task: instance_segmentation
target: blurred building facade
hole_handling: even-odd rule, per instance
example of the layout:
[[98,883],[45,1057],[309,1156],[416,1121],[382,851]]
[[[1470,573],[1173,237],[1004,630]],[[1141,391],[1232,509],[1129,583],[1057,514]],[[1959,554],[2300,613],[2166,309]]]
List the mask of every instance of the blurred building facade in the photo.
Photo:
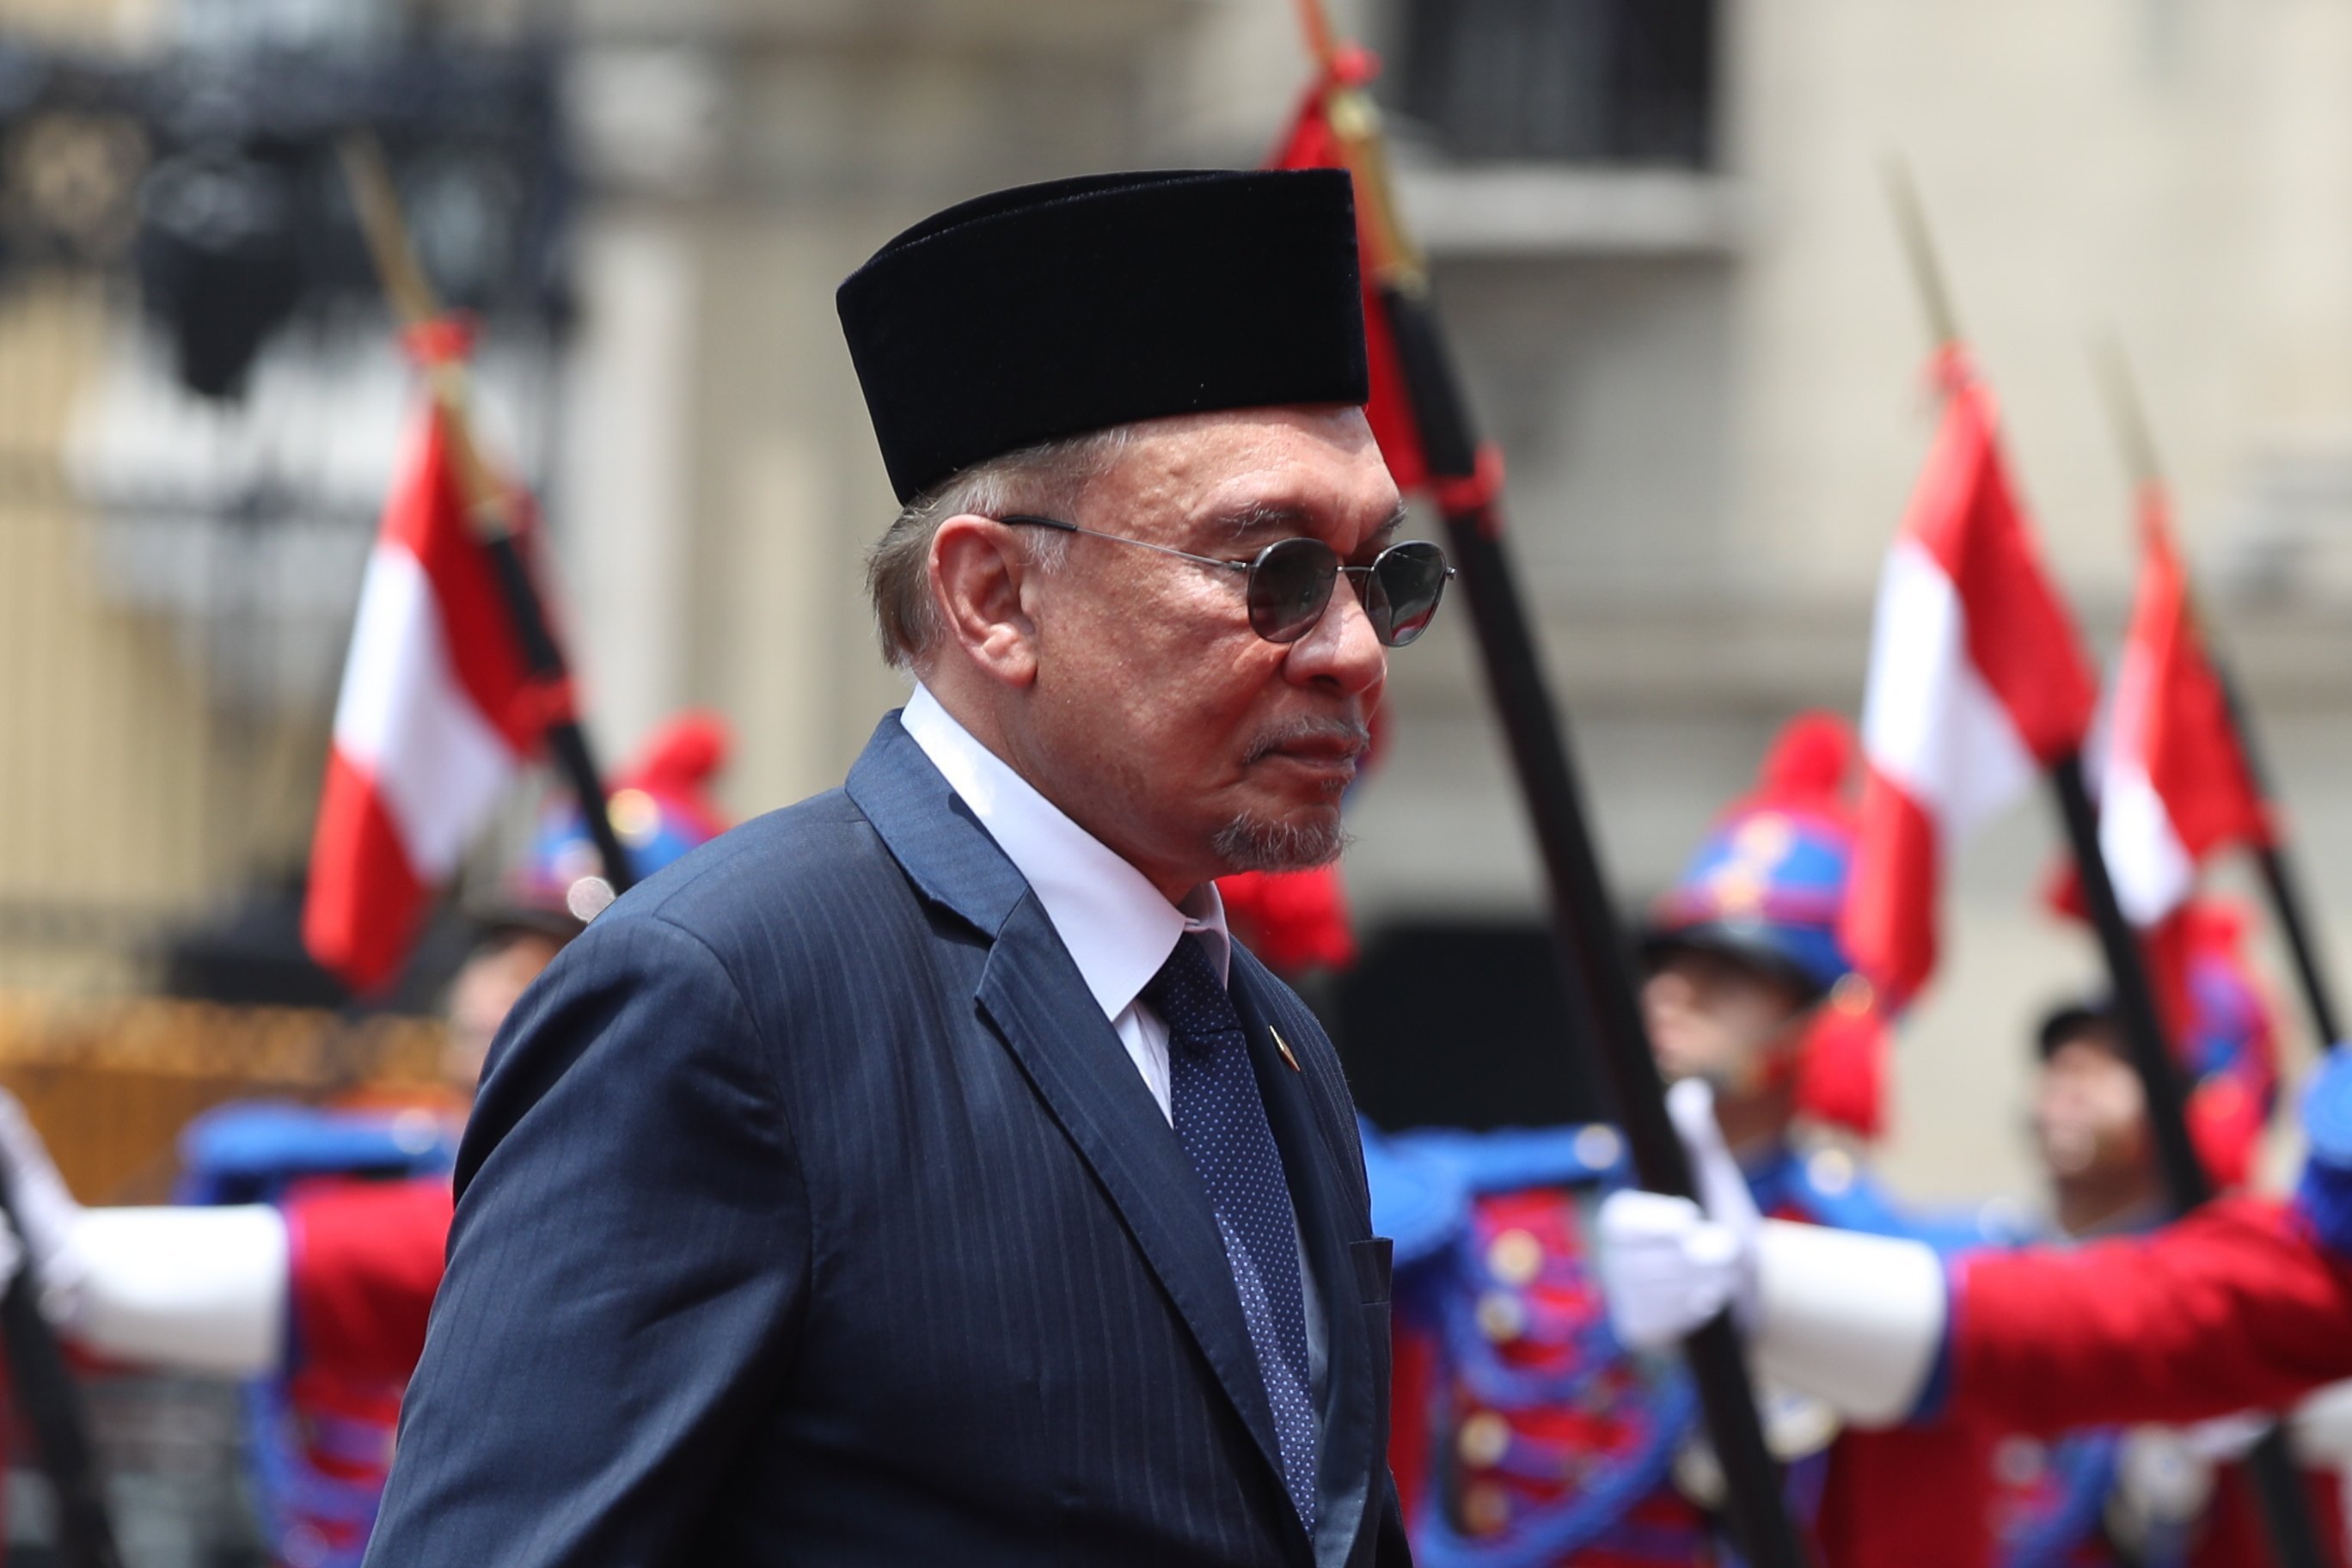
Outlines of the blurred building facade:
[[[1927,441],[1927,334],[1886,215],[1881,174],[1900,155],[1923,189],[1969,334],[2006,406],[2021,483],[2102,653],[2112,647],[2133,566],[2125,482],[2089,368],[2094,338],[2117,333],[2140,368],[2214,623],[2239,654],[2326,912],[2352,909],[2352,17],[2321,1],[2100,0],[2055,11],[2013,0],[1870,8],[1821,0],[1349,0],[1334,16],[1383,52],[1407,216],[1425,238],[1475,403],[1507,455],[1515,545],[1590,775],[1607,858],[1630,900],[1661,885],[1791,710],[1858,707],[1873,582]],[[608,755],[688,701],[726,710],[742,735],[728,793],[745,814],[831,785],[903,687],[877,657],[860,595],[860,554],[894,511],[832,312],[833,285],[905,223],[981,189],[1108,166],[1256,162],[1307,74],[1289,5],[1261,0],[577,0],[467,11],[467,27],[508,37],[560,28],[563,115],[581,184],[564,241],[572,311],[552,380],[509,376],[501,438],[545,487],[593,725]],[[332,679],[240,708],[163,610],[94,591],[88,504],[69,494],[0,559],[9,663],[58,672],[0,684],[0,905],[94,895],[80,839],[153,838],[121,856],[122,901],[195,909],[298,862]],[[2092,950],[2032,902],[2053,838],[2041,809],[1999,824],[1961,862],[1943,977],[1906,1033],[1893,1157],[1897,1178],[1940,1194],[2015,1187],[2023,1169],[2008,1134],[2035,1009],[2093,979]],[[1349,871],[1366,925],[1531,920],[1541,895],[1498,740],[1486,714],[1465,617],[1457,613],[1393,665],[1394,749],[1363,795]],[[58,443],[105,361],[111,301],[83,283],[0,301],[0,349],[46,333],[45,381],[0,371],[0,440]],[[120,6],[12,0],[28,37],[74,26],[89,47],[186,48],[237,8],[161,0]],[[44,752],[40,701],[119,715],[70,768]],[[356,590],[358,553],[324,547],[300,574],[329,626]],[[276,26],[319,27],[370,8],[285,2]],[[219,781],[194,798],[173,782],[211,747]]]

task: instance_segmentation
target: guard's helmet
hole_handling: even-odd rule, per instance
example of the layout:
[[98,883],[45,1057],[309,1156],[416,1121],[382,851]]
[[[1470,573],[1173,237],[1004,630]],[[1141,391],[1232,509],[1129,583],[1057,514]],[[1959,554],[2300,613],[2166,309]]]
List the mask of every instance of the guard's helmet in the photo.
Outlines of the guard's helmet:
[[1644,936],[1645,953],[1654,962],[1676,947],[1700,947],[1738,957],[1793,984],[1809,1000],[1825,994],[1854,968],[1838,936],[1854,850],[1855,809],[1845,791],[1855,747],[1845,722],[1828,713],[1807,712],[1790,721],[1763,763],[1755,789],[1724,812],[1676,884],[1659,900]]
[[1884,1126],[1888,1025],[1882,1001],[1856,969],[1839,935],[1856,854],[1858,809],[1849,790],[1857,749],[1850,728],[1837,716],[1819,711],[1800,714],[1784,728],[1760,767],[1756,787],[1723,813],[1678,882],[1659,900],[1643,937],[1644,956],[1654,964],[1676,948],[1701,948],[1738,958],[1790,984],[1806,1002],[1818,1005],[1794,1062],[1798,1107],[1811,1120],[1870,1139]]

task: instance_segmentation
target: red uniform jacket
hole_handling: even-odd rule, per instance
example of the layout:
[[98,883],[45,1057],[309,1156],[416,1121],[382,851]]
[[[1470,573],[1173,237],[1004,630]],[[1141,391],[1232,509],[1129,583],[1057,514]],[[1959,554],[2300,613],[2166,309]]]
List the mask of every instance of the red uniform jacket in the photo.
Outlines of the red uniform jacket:
[[2193,1422],[2251,1408],[2284,1406],[2319,1385],[2352,1376],[2352,1266],[2319,1245],[2291,1210],[2255,1198],[2223,1198],[2159,1233],[2072,1248],[1965,1255],[1954,1263],[1950,1349],[1954,1411],[2011,1430],[2048,1433],[2067,1426]]
[[280,1463],[294,1463],[331,1483],[324,1489],[289,1484],[277,1506],[287,1515],[266,1520],[285,1560],[330,1568],[359,1563],[391,1463],[401,1401],[422,1352],[430,1306],[441,1279],[453,1206],[452,1188],[445,1176],[386,1182],[327,1177],[296,1184],[281,1204],[289,1236],[289,1353],[280,1417],[263,1424],[255,1441],[284,1446]]
[[[2084,1425],[2183,1424],[2254,1407],[2284,1407],[2316,1385],[2352,1375],[2352,1267],[2317,1244],[2294,1210],[2255,1198],[2219,1200],[2167,1230],[2067,1249],[1965,1255],[1952,1265],[1951,1408],[1959,1420],[2042,1435]],[[2256,1568],[2272,1561],[2245,1476],[2234,1465],[2224,1469],[2193,1555],[2197,1568]],[[2313,1478],[2313,1513],[2332,1563],[2343,1563],[2341,1508],[2332,1478]]]

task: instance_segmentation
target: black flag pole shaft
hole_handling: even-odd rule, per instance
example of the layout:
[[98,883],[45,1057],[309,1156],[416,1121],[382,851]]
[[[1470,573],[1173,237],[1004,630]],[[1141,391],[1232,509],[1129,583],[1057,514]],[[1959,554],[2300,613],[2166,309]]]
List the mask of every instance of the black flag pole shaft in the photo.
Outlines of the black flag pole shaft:
[[[67,1568],[121,1568],[122,1563],[83,1402],[62,1348],[40,1304],[42,1283],[26,1247],[0,1302],[0,1338],[15,1397],[32,1433],[40,1465],[57,1498],[58,1557]],[[0,1176],[0,1211],[22,1244],[26,1237],[11,1185]]]
[[[2274,1559],[2290,1568],[2326,1562],[2300,1469],[2282,1429],[2273,1424],[2250,1454],[2250,1470]],[[2253,851],[2272,909],[2288,944],[2312,1022],[2324,1050],[2338,1039],[2335,1006],[2291,868],[2276,839],[2265,838]],[[2097,358],[2105,399],[2135,490],[2143,500],[2160,489],[2163,479],[2153,432],[2120,343],[2111,337]],[[2247,710],[2210,626],[2200,625],[2206,655],[2220,681],[2240,750],[2254,785],[2265,805],[2275,799]]]
[[[1500,535],[1499,520],[1491,502],[1444,508],[1449,543],[1468,595],[1489,689],[1500,717],[1547,871],[1558,955],[1594,1017],[1597,1050],[1643,1186],[1672,1194],[1695,1197],[1694,1173],[1665,1109],[1664,1091],[1632,977],[1631,951],[1618,921],[1584,811],[1565,721],[1549,696],[1532,628]],[[1727,1482],[1727,1513],[1748,1562],[1756,1568],[1800,1568],[1811,1559],[1788,1514],[1778,1466],[1767,1445],[1741,1342],[1727,1312],[1701,1327],[1684,1345]],[[1440,479],[1468,483],[1475,477],[1477,450],[1433,312],[1425,299],[1388,289],[1382,295],[1430,469]]]
[[[2316,953],[2291,866],[2276,844],[2266,842],[2256,847],[2255,857],[2275,915],[2286,937],[2323,1053],[2334,1048],[2340,1039],[2331,992]],[[2266,1523],[2274,1543],[2286,1541],[2285,1531],[2301,1531],[2304,1544],[2294,1551],[2280,1549],[2280,1562],[2294,1564],[2323,1563],[2299,1465],[2279,1426],[2273,1425],[2252,1451],[2253,1469]],[[2268,800],[2269,792],[2241,711],[2238,732],[2249,763]],[[2221,669],[2226,692],[2230,689],[2228,669]]]
[[2320,963],[2301,896],[2299,882],[2283,851],[2273,843],[2259,845],[2254,855],[2271,904],[2287,942],[2322,1051],[2332,1049],[2343,1040],[2329,984]]
[[[2319,950],[2294,869],[2278,838],[2273,836],[2254,847],[2253,855],[2272,910],[2288,946],[2319,1048],[2325,1053],[2343,1040],[2332,987],[2319,955]],[[2247,710],[2231,669],[2209,643],[2208,651],[2223,687],[2242,755],[2263,800],[2275,810],[2275,797],[2266,763],[2259,750]]]
[[[607,795],[587,737],[569,700],[569,669],[520,542],[514,494],[483,457],[470,418],[464,367],[446,361],[427,366],[428,385],[443,414],[456,467],[476,536],[485,550],[533,684],[555,698],[544,733],[555,766],[580,803],[585,823],[614,893],[626,891],[635,879],[631,858],[613,826]],[[415,257],[393,181],[377,142],[365,133],[353,133],[341,147],[344,170],[364,236],[395,317],[409,330],[425,326],[440,316],[438,302]]]
[[2158,1165],[2173,1213],[2185,1214],[2213,1195],[2210,1179],[2197,1153],[2188,1126],[2186,1092],[2168,1045],[2138,935],[2123,915],[2100,845],[2096,810],[2085,784],[2080,753],[2071,751],[2052,765],[2048,775],[2113,990],[2112,1008],[2128,1055],[2143,1083]]
[[[1381,156],[1375,111],[1362,93],[1337,86],[1337,44],[1318,0],[1298,0],[1308,42],[1333,89],[1326,95],[1326,115],[1347,153],[1374,253],[1365,258],[1397,350],[1427,466],[1438,482],[1451,550],[1468,596],[1486,673],[1548,875],[1554,938],[1565,978],[1585,1001],[1603,1075],[1612,1090],[1633,1162],[1644,1187],[1676,1195],[1696,1196],[1690,1163],[1672,1125],[1633,983],[1630,947],[1620,926],[1588,824],[1564,719],[1550,696],[1528,613],[1500,534],[1500,517],[1489,489],[1481,483],[1480,447],[1415,250],[1394,209]],[[1728,1524],[1750,1568],[1809,1568],[1810,1554],[1790,1519],[1778,1465],[1769,1450],[1739,1338],[1727,1311],[1689,1336],[1684,1346],[1724,1476]]]
[[[2319,1048],[2327,1050],[2343,1039],[2337,1009],[2295,871],[2273,824],[2273,833],[2253,847],[2253,855],[2268,901],[2287,944]],[[2164,480],[2152,428],[2120,342],[2111,337],[2102,343],[2096,359],[2105,402],[2133,486],[2143,497],[2161,489]],[[2267,807],[2276,809],[2275,783],[2234,669],[2210,624],[2198,620],[2206,656],[2221,686],[2232,729],[2253,786]]]
[[[2049,765],[2047,774],[2113,990],[2114,1016],[2143,1091],[2159,1169],[2172,1214],[2184,1215],[2210,1197],[2212,1186],[2189,1134],[2185,1091],[2150,984],[2139,938],[2121,911],[2099,841],[2097,816],[2085,782],[2079,750],[2071,749]],[[2300,1478],[2281,1433],[2274,1426],[2247,1456],[2247,1469],[2258,1496],[2274,1561],[2283,1568],[2323,1568],[2319,1537]],[[1916,185],[1905,165],[1896,160],[1886,168],[1890,205],[1938,353],[1959,342],[1957,315]]]
[[[2050,777],[2113,986],[2115,1016],[2143,1089],[2159,1166],[2173,1214],[2185,1215],[2212,1196],[2211,1180],[2196,1152],[2188,1124],[2186,1093],[2155,1002],[2138,937],[2122,913],[2099,843],[2096,814],[2084,780],[2080,755],[2071,752],[2050,769]],[[2247,1455],[2246,1467],[2263,1515],[2273,1559],[2284,1568],[2321,1568],[2326,1561],[2299,1468],[2280,1426],[2273,1425]]]

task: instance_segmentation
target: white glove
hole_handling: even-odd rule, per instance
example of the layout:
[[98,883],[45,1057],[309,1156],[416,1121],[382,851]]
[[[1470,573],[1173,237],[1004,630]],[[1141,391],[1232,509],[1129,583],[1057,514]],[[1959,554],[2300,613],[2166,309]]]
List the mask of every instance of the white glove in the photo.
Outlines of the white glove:
[[2268,1414],[2249,1412],[2212,1418],[2179,1430],[2177,1436],[2183,1452],[2194,1458],[2210,1463],[2228,1463],[2242,1459],[2271,1429],[2277,1418]]
[[2306,1396],[2291,1415],[2289,1428],[2297,1456],[2312,1468],[2352,1468],[2352,1382],[2328,1384]]
[[[251,1377],[276,1365],[284,1345],[289,1248],[283,1218],[269,1205],[86,1209],[75,1201],[17,1100],[0,1089],[0,1163],[41,1284],[43,1314],[64,1334],[101,1355],[187,1371]],[[14,1281],[28,1248],[0,1217],[0,1290]]]
[[[2326,1385],[2306,1395],[2284,1419],[2296,1457],[2309,1468],[2342,1468],[2352,1467],[2352,1380]],[[2242,1458],[2281,1417],[2273,1412],[2247,1412],[2211,1419],[2187,1428],[2182,1436],[2189,1451],[2204,1460],[2232,1463]]]
[[2250,1424],[2243,1442],[2224,1424],[2240,1419],[2232,1417],[2187,1429],[2158,1426],[2135,1426],[2124,1436],[2116,1459],[2116,1477],[2104,1507],[2105,1524],[2117,1544],[2132,1553],[2133,1560],[2176,1560],[2212,1498],[2216,1460],[2231,1456],[2207,1451],[2208,1443],[2237,1447],[2242,1454],[2263,1428],[2259,1421]]
[[0,1295],[13,1285],[23,1266],[25,1255],[22,1244],[14,1226],[8,1224],[5,1215],[0,1215]]
[[1756,1293],[1756,1249],[1760,1221],[1747,1184],[1720,1136],[1707,1084],[1686,1079],[1668,1090],[1667,1110],[1690,1155],[1695,1181],[1706,1209],[1688,1200],[1635,1189],[1612,1194],[1598,1212],[1599,1268],[1613,1328],[1621,1342],[1634,1350],[1656,1350],[1685,1337],[1735,1302],[1751,1317]]
[[0,1089],[0,1168],[23,1235],[0,1219],[0,1231],[5,1231],[5,1269],[0,1269],[0,1289],[15,1280],[27,1250],[43,1289],[43,1311],[56,1323],[68,1319],[82,1272],[72,1244],[85,1213],[67,1186],[47,1148],[15,1096]]
[[1599,1213],[1599,1268],[1612,1327],[1622,1344],[1635,1351],[1658,1350],[1685,1337],[1722,1311],[1737,1291],[1741,1267],[1738,1242],[1730,1228],[1708,1220],[1692,1200],[1639,1190],[1625,1190],[1609,1195]]
[[1761,1375],[1825,1401],[1853,1424],[1874,1426],[1899,1423],[1911,1414],[1933,1368],[1949,1311],[1944,1269],[1933,1251],[1919,1242],[1759,1218],[1744,1178],[1724,1144],[1705,1084],[1691,1079],[1670,1089],[1666,1101],[1706,1207],[1650,1193],[1624,1192],[1606,1199],[1598,1218],[1598,1268],[1618,1336],[1629,1348],[1654,1349],[1686,1336],[1730,1304],[1748,1331],[1755,1370]]

